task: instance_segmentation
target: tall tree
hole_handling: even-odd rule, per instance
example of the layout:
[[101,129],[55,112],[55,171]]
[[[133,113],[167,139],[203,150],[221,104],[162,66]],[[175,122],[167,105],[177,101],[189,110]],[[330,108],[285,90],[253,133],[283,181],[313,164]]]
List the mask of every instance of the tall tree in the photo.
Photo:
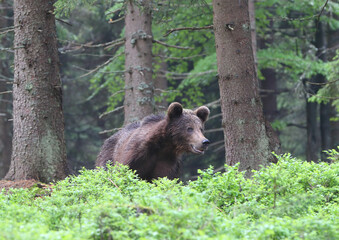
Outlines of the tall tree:
[[152,77],[152,27],[151,4],[151,0],[140,1],[138,6],[135,1],[127,1],[127,6],[125,18],[125,98],[124,102],[125,124],[138,120],[154,112],[154,89]]
[[[10,58],[8,58],[8,52],[2,52],[5,54],[0,54],[0,90],[1,94],[0,97],[0,179],[4,177],[8,170],[10,165],[11,151],[11,122],[8,121],[11,117],[9,112],[11,101],[11,96],[9,90],[9,85],[7,84],[10,80],[12,74],[10,70]],[[12,10],[10,5],[6,3],[0,3],[0,28],[3,29],[7,28],[13,24],[10,20],[10,15],[12,14]],[[9,48],[11,45],[11,40],[8,35],[5,34],[0,37],[0,46],[4,48]]]
[[[326,150],[331,148],[331,136],[330,113],[330,103],[326,103],[322,102],[324,103],[320,103],[319,109],[320,121],[320,132],[321,146],[321,150]],[[315,24],[316,26],[315,42],[315,46],[317,49],[317,57],[324,62],[328,61],[327,60],[327,53],[326,55],[327,43],[325,29],[324,24],[318,19]],[[322,74],[317,74],[315,77],[317,78],[316,82],[323,86],[326,82],[326,77]],[[325,153],[321,152],[321,157],[322,161],[328,160],[328,159]]]
[[[213,3],[214,16],[213,20],[214,26],[217,57],[218,73],[221,102],[222,116],[222,123],[224,131],[226,156],[226,163],[230,165],[240,162],[239,170],[246,170],[259,169],[260,165],[265,165],[274,159],[271,153],[269,137],[266,130],[261,101],[258,90],[258,81],[256,75],[251,40],[250,22],[248,6],[248,1],[226,0],[214,0]],[[250,175],[249,170],[246,175]]]
[[63,120],[61,83],[59,73],[59,57],[58,59],[55,19],[53,12],[53,1],[37,0],[14,0],[14,21],[15,29],[14,46],[15,50],[14,69],[13,98],[13,151],[10,169],[5,179],[17,180],[18,179],[36,179],[44,182],[48,182],[64,178],[67,173],[66,156],[64,136],[64,124]]

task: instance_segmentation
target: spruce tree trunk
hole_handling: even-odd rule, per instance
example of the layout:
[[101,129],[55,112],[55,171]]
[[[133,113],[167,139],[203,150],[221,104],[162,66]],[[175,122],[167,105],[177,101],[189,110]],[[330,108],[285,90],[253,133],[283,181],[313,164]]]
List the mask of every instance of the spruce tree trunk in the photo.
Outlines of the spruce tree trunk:
[[[331,135],[330,112],[330,103],[320,103],[319,109],[320,121],[320,130],[321,146],[321,150],[325,150],[330,149],[331,147]],[[315,46],[318,48],[317,55],[323,62],[327,61],[327,55],[325,51],[327,48],[327,42],[324,23],[320,22],[316,22],[316,26],[318,26],[316,33],[315,42]],[[327,81],[324,75],[318,74],[316,77],[316,82],[323,84]],[[321,160],[323,161],[327,161],[327,155],[323,152],[321,151]]]
[[[275,69],[269,68],[265,68],[260,70],[264,78],[260,83],[260,88],[265,91],[261,94],[261,98],[263,105],[263,110],[265,118],[269,121],[272,122],[276,119],[278,113],[277,102],[277,78]],[[260,49],[267,49],[269,45],[273,43],[274,41],[274,32],[273,21],[270,22],[270,27],[272,30],[270,31],[268,37],[267,34],[265,39],[260,39],[259,42],[258,40]]]
[[14,7],[15,37],[14,43],[15,51],[13,97],[13,151],[10,169],[5,179],[15,180],[20,179],[35,179],[44,182],[49,182],[65,178],[67,173],[65,144],[64,137],[64,126],[62,108],[62,97],[56,34],[55,19],[53,12],[53,1],[37,0],[14,0]]
[[[10,165],[11,155],[11,146],[12,142],[11,135],[12,123],[8,121],[11,117],[9,110],[11,105],[11,94],[1,94],[0,97],[0,179],[4,178],[8,170]],[[9,85],[5,82],[9,81],[8,78],[11,78],[10,65],[10,58],[8,57],[6,52],[2,52],[0,59],[0,72],[2,76],[0,78],[0,93],[6,92],[10,90]],[[9,14],[9,10],[6,10],[8,4],[0,4],[0,7],[3,7],[5,9],[0,9],[0,15],[4,17],[0,17],[0,28],[4,28],[13,25],[7,18]],[[7,34],[1,37],[1,47],[6,48],[11,47],[11,43],[9,39]]]
[[318,114],[318,108],[316,107],[319,105],[315,102],[309,102],[307,98],[306,99],[306,118],[307,126],[306,124],[307,130],[307,140],[306,153],[306,157],[307,161],[312,161],[317,162],[319,158],[319,135],[318,131],[318,129],[319,131],[317,118]]
[[[217,57],[219,84],[221,100],[222,115],[225,141],[226,157],[226,163],[231,166],[240,161],[239,170],[246,170],[259,169],[260,165],[265,165],[274,159],[271,153],[269,137],[266,131],[261,101],[258,90],[258,81],[256,76],[254,60],[251,41],[251,33],[248,6],[248,1],[228,0],[213,0],[214,18],[214,26]],[[248,177],[251,171],[247,171]]]
[[152,78],[152,37],[151,24],[152,22],[150,0],[140,1],[140,6],[137,6],[134,1],[128,1],[125,19],[125,67],[126,71],[125,76],[125,98],[124,102],[125,124],[142,119],[144,117],[154,112],[154,100],[153,96],[154,92],[154,88]]

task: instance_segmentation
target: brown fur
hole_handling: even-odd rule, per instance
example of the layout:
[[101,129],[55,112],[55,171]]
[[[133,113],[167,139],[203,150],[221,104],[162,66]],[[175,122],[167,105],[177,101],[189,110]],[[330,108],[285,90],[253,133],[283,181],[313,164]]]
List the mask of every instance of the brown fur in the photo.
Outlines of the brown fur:
[[139,123],[133,123],[127,126],[106,140],[97,158],[96,165],[104,168],[108,162],[125,164],[136,171],[140,178],[150,181],[155,178],[162,177],[167,177],[171,179],[178,177],[181,163],[180,158],[183,153],[190,152],[197,154],[202,154],[206,149],[209,142],[202,133],[205,121],[207,120],[209,113],[209,108],[202,106],[194,111],[190,110],[184,110],[179,103],[172,103],[169,107],[166,116],[152,115],[145,118]]

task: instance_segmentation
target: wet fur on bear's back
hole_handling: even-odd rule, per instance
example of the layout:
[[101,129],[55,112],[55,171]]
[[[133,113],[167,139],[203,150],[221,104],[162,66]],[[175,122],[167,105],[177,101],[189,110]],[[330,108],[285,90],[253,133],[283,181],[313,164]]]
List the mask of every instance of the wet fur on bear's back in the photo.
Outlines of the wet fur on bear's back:
[[[202,154],[207,147],[201,142],[208,141],[202,134],[203,125],[209,116],[209,111],[207,107],[201,107],[194,111],[190,110],[183,110],[182,106],[178,103],[172,103],[168,109],[167,115],[151,115],[144,118],[141,122],[131,123],[106,140],[97,158],[96,165],[104,168],[108,162],[125,164],[136,171],[140,178],[150,181],[155,178],[162,177],[167,177],[171,179],[178,177],[181,164],[180,158],[183,153],[190,152]],[[187,130],[188,128],[193,130]]]

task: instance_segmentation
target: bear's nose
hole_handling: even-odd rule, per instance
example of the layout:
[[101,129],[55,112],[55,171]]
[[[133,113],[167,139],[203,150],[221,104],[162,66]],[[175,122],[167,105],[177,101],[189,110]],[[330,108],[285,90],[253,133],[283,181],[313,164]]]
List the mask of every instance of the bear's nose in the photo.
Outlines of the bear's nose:
[[203,146],[206,147],[210,144],[210,141],[208,139],[204,139],[202,142]]

